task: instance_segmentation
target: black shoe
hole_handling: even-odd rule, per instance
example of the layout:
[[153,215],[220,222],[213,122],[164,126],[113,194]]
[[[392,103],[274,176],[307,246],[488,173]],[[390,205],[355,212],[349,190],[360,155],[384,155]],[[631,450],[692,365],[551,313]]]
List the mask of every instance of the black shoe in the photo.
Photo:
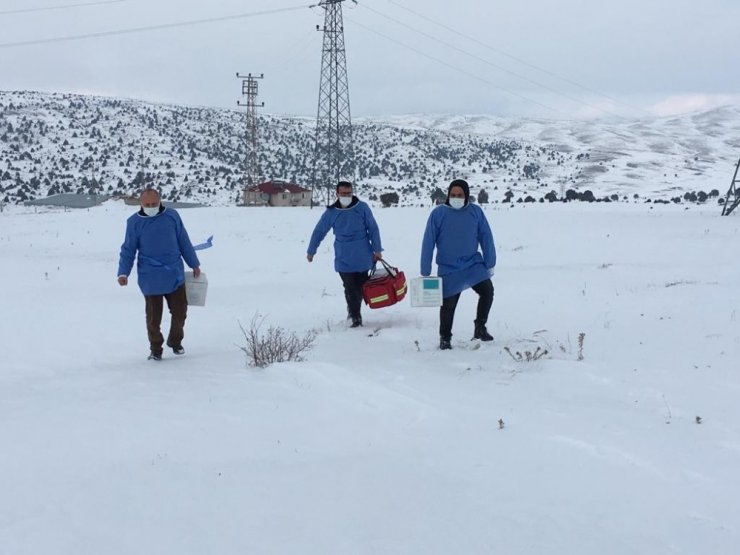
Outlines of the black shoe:
[[184,355],[185,353],[185,351],[183,347],[181,346],[177,346],[179,347],[172,347],[172,350],[175,355]]
[[451,339],[449,338],[441,337],[440,340],[440,347],[439,345],[440,350],[450,350],[452,349],[451,344]]
[[363,326],[361,316],[355,316],[357,317],[352,317],[352,322],[350,327],[354,328]]
[[157,354],[152,352],[148,357],[148,360],[161,361],[162,359],[162,355],[161,353]]
[[483,341],[491,341],[495,338],[488,333],[485,324],[479,324],[475,323],[475,326],[473,339],[479,339]]

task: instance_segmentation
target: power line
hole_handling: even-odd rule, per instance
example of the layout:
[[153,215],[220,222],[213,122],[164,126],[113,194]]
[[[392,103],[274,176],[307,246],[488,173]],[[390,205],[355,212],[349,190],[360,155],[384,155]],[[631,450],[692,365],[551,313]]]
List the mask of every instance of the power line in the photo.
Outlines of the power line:
[[[529,63],[507,54],[455,30],[444,24],[438,23],[431,19],[399,4],[393,0],[386,0],[389,2],[442,27],[467,38],[483,46],[491,49],[529,66],[554,76],[565,81],[600,95],[616,103],[653,116],[647,111],[641,108],[630,105],[612,98],[604,94],[559,76],[554,73]],[[454,69],[476,79],[490,84],[522,99],[563,115],[570,117],[570,115],[539,102],[513,92],[478,76],[428,55],[427,54],[384,35],[373,30],[369,29],[377,34],[413,50],[418,53]],[[414,28],[381,13],[369,8],[363,4],[362,6],[375,12],[382,16],[395,21],[399,24],[439,42],[445,46],[462,52],[486,63],[490,63],[474,54],[471,54],[462,50],[455,46],[440,40],[435,37]],[[598,110],[623,120],[627,119],[625,117],[608,111],[592,104],[576,99],[567,95],[563,95],[579,103]],[[659,129],[653,129],[652,132],[671,141],[675,141],[675,137]],[[667,165],[671,168],[677,171],[684,171],[675,165]],[[538,85],[543,86],[536,82],[526,78],[527,77],[521,77]],[[550,88],[545,86],[545,88],[557,92]],[[509,70],[503,69],[512,74]],[[494,64],[491,63],[495,67],[499,67]]]
[[615,103],[643,113],[651,113],[644,109],[619,100],[607,94],[587,86],[547,69],[531,63],[481,41],[467,34],[457,30],[443,23],[436,21],[421,13],[415,11],[393,0],[385,0],[390,3],[413,14],[418,17],[441,27],[457,35],[464,37],[477,44],[524,65],[531,68],[556,78],[571,85],[600,96]]
[[[474,79],[485,83],[527,102],[534,104],[561,115],[569,118],[571,115],[562,111],[530,98],[505,88],[487,79],[430,55],[416,48],[399,41],[354,20],[350,20],[355,24],[371,32],[427,58],[468,76]],[[657,129],[650,130],[655,134],[675,142],[675,137]],[[665,167],[670,167],[677,171],[684,171],[673,164],[669,164]],[[594,148],[594,152],[600,152],[602,151]],[[615,116],[621,119],[626,119],[622,116]]]
[[67,9],[71,8],[112,4],[125,2],[128,0],[106,0],[104,1],[99,1],[93,2],[72,4],[53,6],[46,7],[28,8],[0,11],[0,15],[6,15],[26,13],[46,11]]
[[535,104],[550,111],[557,113],[563,116],[569,117],[569,114],[557,109],[503,87],[487,79],[447,62],[426,53],[416,48],[406,44],[367,26],[360,23],[352,19],[348,19],[356,25],[382,37],[403,47],[413,51],[420,55],[470,77],[474,79],[485,83],[527,102]]
[[285,47],[284,52],[286,57],[283,61],[272,67],[272,72],[277,72],[281,71],[289,64],[298,63],[314,53],[308,48],[309,44],[313,45],[315,34],[316,34],[315,30],[310,30],[286,48]]
[[63,42],[128,34],[158,30],[177,28],[247,18],[298,10],[308,8],[307,4],[297,6],[267,10],[217,17],[173,23],[161,24],[134,28],[67,36],[6,43],[0,43],[0,48],[6,48]]
[[619,115],[570,95],[561,91],[503,67],[477,55],[452,44],[442,40],[435,36],[415,28],[403,22],[367,6],[362,3],[362,7],[417,33],[437,42],[448,48],[452,49],[493,67],[503,72],[507,73],[532,84],[547,90],[555,94],[577,103],[615,117],[621,117]]

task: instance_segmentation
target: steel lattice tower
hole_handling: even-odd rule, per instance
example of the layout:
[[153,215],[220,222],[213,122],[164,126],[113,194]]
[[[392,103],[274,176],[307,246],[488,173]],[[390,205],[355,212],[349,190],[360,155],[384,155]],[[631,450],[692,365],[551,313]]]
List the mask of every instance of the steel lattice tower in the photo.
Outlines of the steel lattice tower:
[[350,109],[342,12],[342,3],[346,0],[321,0],[318,5],[325,10],[325,19],[323,33],[322,59],[312,178],[312,204],[325,201],[327,205],[331,202],[336,183],[344,177],[349,181],[354,173],[354,155],[352,141]]
[[258,92],[258,86],[257,79],[262,79],[265,75],[253,76],[249,73],[246,77],[237,73],[236,77],[242,79],[242,96],[246,96],[246,102],[244,103],[237,101],[237,105],[246,107],[247,127],[246,148],[247,152],[245,160],[245,180],[243,190],[243,204],[247,205],[247,191],[251,186],[255,184],[258,170],[257,163],[257,126],[256,107],[264,107],[264,102],[260,104],[255,103]]
[[737,185],[740,181],[738,178],[738,172],[740,169],[740,160],[738,160],[733,178],[729,189],[726,196],[723,208],[722,215],[729,215],[740,203],[740,189],[737,188]]

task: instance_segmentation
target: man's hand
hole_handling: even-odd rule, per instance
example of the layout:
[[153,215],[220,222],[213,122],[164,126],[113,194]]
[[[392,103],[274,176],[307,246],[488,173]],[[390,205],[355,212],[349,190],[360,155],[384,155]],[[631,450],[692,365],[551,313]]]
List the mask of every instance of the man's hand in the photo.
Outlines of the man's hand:
[[119,285],[122,286],[127,286],[128,282],[128,277],[123,275],[119,276],[118,276],[117,280]]
[[193,268],[193,274],[194,278],[198,278],[200,276],[201,272],[200,267],[197,267]]
[[306,257],[308,262],[312,262],[313,260],[313,255],[309,254],[308,253]]
[[382,259],[383,258],[382,253],[383,252],[374,252],[373,254],[373,258],[375,262],[376,262]]

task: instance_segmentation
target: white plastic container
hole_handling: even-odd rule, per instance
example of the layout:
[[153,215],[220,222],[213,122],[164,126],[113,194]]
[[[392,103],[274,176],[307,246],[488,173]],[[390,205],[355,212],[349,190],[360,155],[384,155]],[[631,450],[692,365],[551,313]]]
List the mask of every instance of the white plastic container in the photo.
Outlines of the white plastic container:
[[195,278],[192,271],[185,272],[185,283],[187,300],[188,306],[205,306],[208,286],[208,281],[205,273],[201,272],[199,276]]
[[441,306],[443,301],[442,290],[442,277],[417,277],[410,280],[410,301],[412,306],[417,307],[437,307]]

